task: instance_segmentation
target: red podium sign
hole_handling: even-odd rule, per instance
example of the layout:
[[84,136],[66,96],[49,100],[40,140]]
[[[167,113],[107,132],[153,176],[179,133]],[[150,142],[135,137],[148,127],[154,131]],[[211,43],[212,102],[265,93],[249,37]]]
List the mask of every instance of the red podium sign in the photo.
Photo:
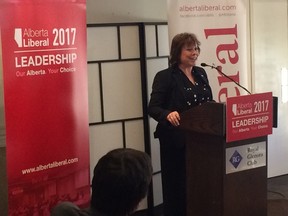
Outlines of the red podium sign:
[[256,94],[250,95],[240,96],[227,98],[226,105],[226,141],[229,142],[246,139],[263,136],[270,134],[272,134],[273,114],[273,108],[272,91],[267,93]]

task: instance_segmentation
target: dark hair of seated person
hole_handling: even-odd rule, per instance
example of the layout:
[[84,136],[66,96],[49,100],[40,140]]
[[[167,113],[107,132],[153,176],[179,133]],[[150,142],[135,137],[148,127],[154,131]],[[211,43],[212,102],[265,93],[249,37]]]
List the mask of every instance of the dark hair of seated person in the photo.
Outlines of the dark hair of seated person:
[[152,167],[150,158],[146,153],[132,149],[126,148],[124,149],[116,149],[109,152],[100,159],[94,169],[92,184],[91,208],[107,216],[125,216],[129,215],[135,211],[140,201],[146,197],[152,174]]

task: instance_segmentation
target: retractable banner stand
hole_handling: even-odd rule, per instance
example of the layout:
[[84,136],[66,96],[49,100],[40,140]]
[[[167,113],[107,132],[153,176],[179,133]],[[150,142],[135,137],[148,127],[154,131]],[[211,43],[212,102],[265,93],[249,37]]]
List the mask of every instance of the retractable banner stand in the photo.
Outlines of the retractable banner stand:
[[[248,42],[249,30],[247,23],[247,19],[249,14],[249,5],[247,0],[167,0],[168,6],[168,26],[170,39],[178,33],[185,32],[190,32],[196,34],[201,43],[201,52],[197,62],[199,66],[202,63],[217,67],[224,73],[239,83],[247,88],[249,81],[249,76],[248,69],[251,67],[248,65],[249,53],[249,46]],[[214,99],[219,102],[225,102],[227,97],[248,94],[231,81],[214,69],[207,67],[205,69],[208,74],[209,80],[213,90]]]
[[90,198],[89,169],[88,107],[86,57],[86,0],[80,0],[0,0],[0,19],[2,51],[2,64],[4,84],[4,100],[6,131],[8,198],[9,215],[50,215],[51,208],[61,201],[69,200],[81,206],[87,206]]

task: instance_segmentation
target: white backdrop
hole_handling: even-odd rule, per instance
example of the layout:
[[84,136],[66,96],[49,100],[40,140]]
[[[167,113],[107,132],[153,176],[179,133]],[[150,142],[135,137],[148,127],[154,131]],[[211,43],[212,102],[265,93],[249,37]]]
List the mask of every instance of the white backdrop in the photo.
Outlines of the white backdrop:
[[[196,34],[201,43],[201,53],[198,60],[198,66],[202,61],[210,65],[221,66],[223,72],[232,77],[242,85],[249,89],[250,78],[247,76],[251,73],[248,70],[250,67],[248,63],[249,55],[249,43],[248,45],[249,27],[247,21],[249,13],[247,0],[189,0],[167,0],[168,12],[168,24],[170,41],[175,34],[182,32],[191,32]],[[214,99],[219,102],[225,102],[227,97],[246,94],[246,92],[242,90],[228,79],[222,77],[217,71],[213,71],[209,68],[206,69],[213,91]]]

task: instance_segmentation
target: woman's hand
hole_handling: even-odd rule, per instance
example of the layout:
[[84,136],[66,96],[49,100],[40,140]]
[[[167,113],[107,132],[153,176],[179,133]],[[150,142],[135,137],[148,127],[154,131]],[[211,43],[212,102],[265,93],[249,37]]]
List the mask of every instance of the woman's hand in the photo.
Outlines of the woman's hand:
[[180,124],[180,116],[178,112],[176,111],[172,111],[174,112],[169,113],[166,118],[173,126],[179,126]]

